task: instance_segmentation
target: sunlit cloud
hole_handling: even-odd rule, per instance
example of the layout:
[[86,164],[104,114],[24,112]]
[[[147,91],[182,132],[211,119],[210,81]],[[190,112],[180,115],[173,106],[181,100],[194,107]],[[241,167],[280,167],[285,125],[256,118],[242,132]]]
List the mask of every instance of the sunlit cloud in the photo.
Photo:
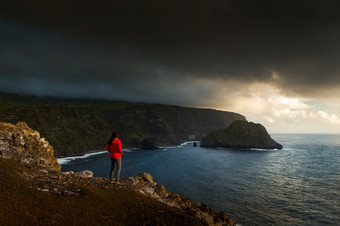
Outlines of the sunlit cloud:
[[277,132],[302,132],[311,133],[323,132],[340,133],[340,128],[337,127],[340,123],[339,111],[335,110],[336,102],[329,103],[321,101],[306,98],[286,96],[280,89],[271,84],[259,83],[255,83],[251,84],[243,84],[238,86],[235,84],[230,85],[235,92],[225,93],[225,107],[218,106],[224,110],[239,112],[245,115],[249,120],[261,123],[267,127],[270,130]]
[[320,118],[335,124],[340,124],[340,119],[337,115],[333,114],[329,114],[326,112],[322,111],[318,111],[317,113],[317,117],[321,117]]

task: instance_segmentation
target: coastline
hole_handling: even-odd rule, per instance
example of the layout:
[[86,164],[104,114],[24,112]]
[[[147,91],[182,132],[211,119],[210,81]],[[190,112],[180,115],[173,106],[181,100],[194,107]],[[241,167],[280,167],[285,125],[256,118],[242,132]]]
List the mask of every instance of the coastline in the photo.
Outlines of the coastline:
[[56,157],[57,160],[60,165],[63,165],[68,163],[74,160],[79,159],[83,159],[88,158],[95,155],[102,154],[108,152],[105,150],[106,151],[100,150],[96,150],[98,151],[93,151],[87,152],[81,155],[68,156],[62,157]]
[[[55,157],[60,165],[63,165],[68,163],[71,161],[78,159],[84,159],[88,158],[92,156],[101,154],[108,153],[108,151],[106,150],[92,150],[94,151],[83,152],[85,153],[69,156],[61,156]],[[135,149],[137,150],[141,148],[125,148],[124,147],[123,152],[131,152]]]
[[[91,151],[85,152],[80,154],[69,156],[57,156],[55,157],[60,165],[63,165],[68,163],[74,160],[79,159],[83,159],[88,158],[95,155],[106,153],[109,153],[105,150],[93,150]],[[187,141],[180,144],[172,146],[163,146],[159,147],[159,149],[163,149],[165,150],[179,147],[184,146],[189,144],[193,144],[194,142],[198,143],[201,141]],[[135,150],[142,150],[141,148],[135,147],[126,147],[128,148],[123,148],[123,152],[131,152]]]
[[[109,153],[105,150],[93,150],[91,151],[85,152],[80,154],[69,156],[57,156],[55,157],[60,165],[64,165],[67,164],[72,161],[79,159],[84,159],[88,158],[92,156],[107,153]],[[237,150],[237,149],[241,150],[252,151],[267,151],[265,152],[272,151],[279,151],[279,149],[269,149],[249,148],[237,148],[217,147],[205,147],[205,148],[224,149],[228,150],[232,149]],[[187,141],[180,144],[171,146],[162,146],[157,150],[164,150],[176,148],[185,146],[186,145],[192,144],[195,142],[199,145],[200,141]],[[144,149],[137,147],[129,147],[127,148],[123,148],[123,152],[131,152]],[[287,150],[284,148],[280,150]]]

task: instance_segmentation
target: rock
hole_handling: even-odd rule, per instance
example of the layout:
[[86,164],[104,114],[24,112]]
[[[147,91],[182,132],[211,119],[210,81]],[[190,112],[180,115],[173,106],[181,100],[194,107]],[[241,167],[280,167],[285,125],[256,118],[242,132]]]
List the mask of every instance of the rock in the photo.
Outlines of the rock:
[[202,138],[201,143],[201,147],[220,147],[243,148],[249,148],[272,149],[282,149],[282,145],[279,144],[270,137],[264,126],[250,122],[238,120],[234,122],[228,127],[224,129],[220,130],[216,130],[211,132],[206,136]]
[[54,156],[54,152],[53,148],[44,138],[40,138],[40,134],[29,127],[23,122],[19,122],[15,125],[7,123],[0,122],[0,157],[9,159],[13,159],[20,162],[28,164],[34,164],[50,168],[50,169],[60,171],[61,167]]
[[51,175],[53,176],[48,176],[49,179],[58,180],[60,180],[62,178],[57,175]]
[[132,185],[136,185],[138,183],[138,179],[134,177],[129,177],[128,180],[130,181]]
[[152,187],[144,186],[146,187],[143,187],[144,194],[145,194],[150,197],[158,199],[156,198],[159,198],[158,194],[156,193],[154,188]]
[[62,192],[62,194],[67,195],[78,195],[78,194],[72,191],[71,191],[66,190]]
[[68,171],[66,172],[62,172],[62,174],[66,176],[73,175],[75,173],[72,171]]
[[37,187],[37,190],[45,192],[48,192],[49,190],[44,188],[42,189]]
[[131,183],[133,189],[150,198],[155,199],[167,205],[172,207],[181,209],[191,214],[195,217],[198,217],[204,224],[209,225],[220,225],[218,226],[227,225],[235,225],[234,221],[223,212],[218,212],[210,208],[206,205],[202,203],[195,204],[192,200],[180,194],[172,193],[168,192],[163,185],[158,184],[154,186],[152,184],[153,180],[151,180],[152,176],[147,173],[143,173],[136,176],[136,183]]
[[40,172],[46,174],[48,174],[48,171],[43,169],[41,169]]
[[93,176],[93,172],[88,170],[83,170],[85,171],[76,172],[75,174],[80,177],[85,178],[92,178]]
[[135,179],[142,180],[146,181],[152,184],[154,184],[153,178],[151,174],[144,172],[139,174],[135,177],[137,178]]
[[164,186],[165,185],[161,185],[159,183],[156,187],[156,190],[159,195],[164,197],[168,197],[169,195],[167,191]]
[[205,210],[207,213],[208,209],[208,206],[207,208],[206,204],[199,202],[197,203],[197,207],[199,207],[201,209]]
[[223,222],[227,221],[228,217],[224,212],[221,212],[216,216],[215,221],[218,222]]
[[145,149],[156,149],[160,148],[156,145],[156,141],[155,138],[145,138],[142,142],[140,148]]

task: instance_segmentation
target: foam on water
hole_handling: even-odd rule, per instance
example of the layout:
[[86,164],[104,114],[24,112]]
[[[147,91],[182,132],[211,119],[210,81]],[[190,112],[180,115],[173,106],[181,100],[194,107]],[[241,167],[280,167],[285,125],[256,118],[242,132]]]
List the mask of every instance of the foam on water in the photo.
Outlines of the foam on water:
[[190,145],[194,145],[192,144],[195,142],[198,144],[200,143],[200,141],[186,141],[188,142],[184,142],[179,145],[175,146],[162,146],[158,148],[165,150],[171,149],[175,149],[183,147],[190,144]]
[[[109,153],[105,150],[106,151],[99,150],[101,151],[96,151],[77,156],[65,157],[57,158],[58,163],[61,165],[67,164],[71,162],[72,161],[79,159],[84,159],[89,158],[93,156],[105,153]],[[130,153],[128,152],[133,152],[139,149],[137,148],[126,148],[128,149],[123,149],[123,153],[125,152]]]
[[78,159],[82,159],[89,158],[91,156],[103,153],[106,151],[101,151],[99,152],[89,153],[82,155],[78,156],[66,157],[57,158],[58,163],[61,165],[66,164],[74,160]]
[[133,152],[137,150],[141,150],[138,148],[125,148],[127,149],[123,149],[123,153],[126,152]]
[[106,151],[97,151],[95,152],[88,153],[81,155],[77,156],[65,157],[57,158],[58,163],[61,165],[66,164],[72,161],[79,159],[85,159],[90,157],[96,155],[108,152]]
[[266,149],[254,148],[250,148],[245,150],[259,151],[269,152],[272,151],[279,151],[279,149]]
[[193,144],[195,142],[198,144],[201,142],[199,141],[188,141],[186,142],[185,142],[179,145],[180,146],[185,146],[191,144]]
[[175,149],[181,146],[162,146],[158,148],[166,150],[169,149]]

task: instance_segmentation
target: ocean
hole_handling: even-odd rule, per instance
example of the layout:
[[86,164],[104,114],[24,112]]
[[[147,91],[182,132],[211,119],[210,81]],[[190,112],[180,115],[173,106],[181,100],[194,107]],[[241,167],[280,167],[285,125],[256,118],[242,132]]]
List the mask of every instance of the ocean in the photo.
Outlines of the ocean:
[[[224,212],[235,220],[238,225],[340,225],[340,135],[280,134],[275,134],[271,136],[285,148],[281,150],[240,149],[207,148],[195,147],[190,142],[174,147],[164,147],[157,150],[123,149],[121,177],[130,177],[142,172],[151,173],[157,183],[163,184],[168,191],[183,194],[197,202],[202,202],[215,209]],[[100,151],[82,156],[58,159],[62,166],[62,171],[79,171],[87,169],[93,171],[95,177],[108,177],[110,165],[109,154],[105,151]]]

